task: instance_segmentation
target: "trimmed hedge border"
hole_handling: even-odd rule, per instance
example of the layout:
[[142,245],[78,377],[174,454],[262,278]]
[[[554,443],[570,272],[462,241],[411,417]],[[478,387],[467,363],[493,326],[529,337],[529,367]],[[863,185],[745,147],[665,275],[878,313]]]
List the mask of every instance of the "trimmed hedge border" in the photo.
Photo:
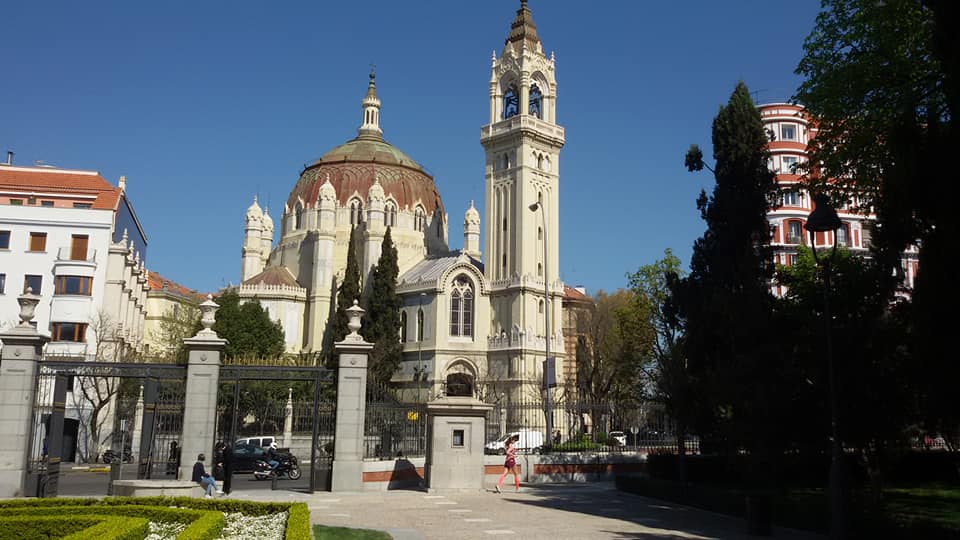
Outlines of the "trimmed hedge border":
[[0,517],[0,540],[36,540],[62,537],[94,526],[108,518],[104,516],[86,516],[79,518],[69,518],[61,516],[45,516],[16,515]]
[[63,540],[142,540],[148,533],[149,519],[140,517],[118,516],[101,516],[105,518],[99,523],[76,533],[65,536]]
[[[225,525],[224,513],[240,513],[252,516],[261,516],[288,512],[285,534],[286,540],[311,540],[309,509],[305,503],[265,503],[248,501],[199,499],[188,497],[111,497],[103,499],[83,498],[20,499],[0,501],[0,519],[4,516],[12,517],[19,515],[33,519],[41,519],[41,515],[50,511],[75,516],[93,516],[142,517],[150,521],[189,523],[188,527],[178,536],[178,540],[211,540],[217,537]],[[47,536],[16,535],[12,536],[0,536],[0,540],[27,540],[31,538],[47,538]],[[100,535],[83,538],[114,538],[126,540],[127,536]],[[145,534],[128,538],[143,538]]]

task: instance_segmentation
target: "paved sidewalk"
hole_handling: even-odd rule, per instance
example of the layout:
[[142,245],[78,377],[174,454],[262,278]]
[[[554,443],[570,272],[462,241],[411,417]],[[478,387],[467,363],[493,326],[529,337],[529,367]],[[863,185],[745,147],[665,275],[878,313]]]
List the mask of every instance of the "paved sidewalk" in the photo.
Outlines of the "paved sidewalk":
[[[521,493],[514,493],[511,485],[500,495],[491,490],[478,494],[433,495],[420,491],[399,491],[364,493],[319,493],[311,495],[278,491],[236,492],[230,498],[257,500],[294,500],[306,502],[311,509],[311,523],[339,526],[385,530],[397,540],[487,539],[492,537],[554,540],[657,539],[747,539],[744,520],[620,492],[609,483],[521,486]],[[777,529],[773,538],[796,540],[820,539],[818,535],[793,530]]]

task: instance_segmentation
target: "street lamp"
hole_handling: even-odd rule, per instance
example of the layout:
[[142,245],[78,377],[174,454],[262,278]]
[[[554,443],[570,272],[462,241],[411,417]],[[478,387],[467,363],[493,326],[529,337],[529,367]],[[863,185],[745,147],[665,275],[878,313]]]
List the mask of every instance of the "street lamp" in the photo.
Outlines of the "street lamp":
[[545,394],[546,436],[544,446],[550,447],[553,439],[552,397],[550,391],[548,370],[552,365],[550,359],[550,343],[551,339],[550,322],[551,309],[550,305],[547,240],[547,226],[546,211],[544,206],[539,200],[528,207],[533,212],[540,210],[543,226],[543,274],[545,299],[544,308],[545,352],[545,359],[543,365],[543,389]]
[[838,425],[838,400],[832,341],[832,316],[830,306],[832,267],[837,246],[835,237],[828,257],[821,261],[818,257],[816,249],[816,232],[835,232],[842,224],[836,212],[825,195],[814,195],[814,209],[809,215],[804,227],[810,234],[812,254],[817,265],[823,267],[824,322],[828,373],[831,426],[831,462],[829,480],[829,491],[831,514],[831,538],[840,539],[844,537],[845,529],[842,460],[843,454]]

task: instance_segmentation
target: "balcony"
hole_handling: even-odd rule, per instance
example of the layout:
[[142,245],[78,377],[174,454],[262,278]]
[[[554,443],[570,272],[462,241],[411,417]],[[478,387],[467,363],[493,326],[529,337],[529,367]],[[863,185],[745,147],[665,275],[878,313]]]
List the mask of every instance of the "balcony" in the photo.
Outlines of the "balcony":
[[563,127],[544,121],[532,115],[518,115],[481,127],[481,142],[507,133],[515,130],[518,128],[522,130],[531,130],[557,139],[562,143],[564,140],[565,135]]

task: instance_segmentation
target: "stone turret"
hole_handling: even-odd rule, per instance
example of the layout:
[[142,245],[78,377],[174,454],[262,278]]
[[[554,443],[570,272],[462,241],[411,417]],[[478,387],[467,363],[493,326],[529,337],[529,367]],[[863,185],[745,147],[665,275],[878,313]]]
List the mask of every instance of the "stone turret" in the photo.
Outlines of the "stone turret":
[[262,271],[264,267],[264,261],[262,257],[263,247],[264,226],[263,219],[264,215],[255,195],[252,203],[246,212],[245,225],[245,236],[242,251],[242,263],[241,282],[254,276]]
[[475,208],[473,199],[471,200],[470,205],[464,216],[464,235],[463,252],[467,255],[479,260],[481,256],[480,243],[480,217],[479,213]]

